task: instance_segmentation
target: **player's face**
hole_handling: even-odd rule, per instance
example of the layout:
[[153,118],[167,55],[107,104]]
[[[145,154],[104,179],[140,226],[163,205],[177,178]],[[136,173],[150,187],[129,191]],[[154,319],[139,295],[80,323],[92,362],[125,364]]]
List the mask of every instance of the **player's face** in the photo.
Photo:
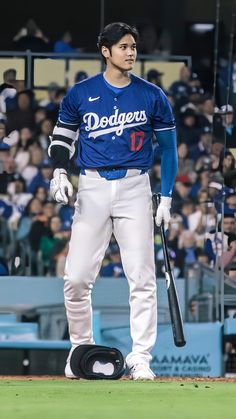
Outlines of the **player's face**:
[[107,65],[109,65],[113,67],[115,67],[123,71],[128,71],[132,70],[136,59],[137,54],[136,47],[136,43],[132,35],[128,34],[126,35],[120,39],[118,43],[113,45],[111,49],[111,55],[108,49],[107,54],[109,55],[105,58],[107,58]]

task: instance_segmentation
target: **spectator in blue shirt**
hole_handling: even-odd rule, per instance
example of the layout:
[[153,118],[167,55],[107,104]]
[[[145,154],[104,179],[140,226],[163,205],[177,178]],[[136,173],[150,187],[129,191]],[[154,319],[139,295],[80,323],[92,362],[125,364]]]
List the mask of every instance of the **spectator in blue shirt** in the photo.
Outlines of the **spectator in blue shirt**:
[[54,43],[54,47],[53,51],[56,53],[73,53],[77,50],[70,45],[72,41],[72,36],[70,32],[68,31],[66,31],[62,36],[60,40],[59,40]]
[[125,276],[122,265],[119,247],[117,244],[113,244],[111,245],[110,246],[110,261],[106,266],[102,267],[102,268],[100,272],[100,276],[105,277],[116,277],[116,278]]
[[34,194],[38,187],[44,187],[47,191],[49,188],[49,186],[53,170],[48,159],[44,159],[40,165],[40,170],[32,180],[28,188],[28,192]]

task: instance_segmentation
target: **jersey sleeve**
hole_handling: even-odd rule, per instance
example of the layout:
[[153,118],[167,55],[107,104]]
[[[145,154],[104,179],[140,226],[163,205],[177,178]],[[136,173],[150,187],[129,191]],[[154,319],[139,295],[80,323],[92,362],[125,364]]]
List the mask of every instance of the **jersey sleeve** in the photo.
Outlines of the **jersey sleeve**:
[[166,96],[162,90],[158,88],[155,101],[153,120],[153,127],[154,131],[162,131],[171,129],[175,128],[175,118],[174,118],[171,106]]

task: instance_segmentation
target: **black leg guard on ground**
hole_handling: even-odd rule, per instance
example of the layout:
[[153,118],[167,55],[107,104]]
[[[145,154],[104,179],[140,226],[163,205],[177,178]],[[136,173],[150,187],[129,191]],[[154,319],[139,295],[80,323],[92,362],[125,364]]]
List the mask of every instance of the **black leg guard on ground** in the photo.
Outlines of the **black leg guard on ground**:
[[91,345],[81,345],[75,348],[72,353],[70,361],[70,366],[72,371],[75,376],[79,378],[90,379],[94,380],[97,379],[106,379],[115,380],[121,378],[124,373],[124,359],[122,353],[117,349],[99,345]]

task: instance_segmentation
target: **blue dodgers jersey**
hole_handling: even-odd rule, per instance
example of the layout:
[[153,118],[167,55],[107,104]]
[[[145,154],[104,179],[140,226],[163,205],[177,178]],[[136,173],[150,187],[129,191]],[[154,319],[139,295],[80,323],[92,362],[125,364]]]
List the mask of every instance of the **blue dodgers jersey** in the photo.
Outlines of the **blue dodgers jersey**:
[[79,167],[84,168],[120,167],[125,168],[147,169],[151,167],[153,160],[153,153],[152,142],[153,132],[174,129],[175,122],[170,105],[163,91],[158,87],[134,75],[130,75],[131,83],[123,88],[114,90],[110,88],[101,73],[74,85],[69,91],[62,102],[59,114],[59,122],[72,127],[74,132],[77,127],[79,131],[79,138],[77,162]]

